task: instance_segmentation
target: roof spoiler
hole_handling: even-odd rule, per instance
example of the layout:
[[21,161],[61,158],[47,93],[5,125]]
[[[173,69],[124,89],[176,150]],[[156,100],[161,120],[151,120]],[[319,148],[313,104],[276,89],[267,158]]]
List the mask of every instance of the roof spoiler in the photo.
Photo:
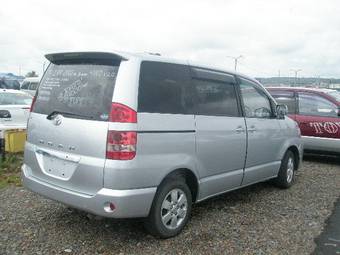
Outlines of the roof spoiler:
[[128,60],[128,58],[124,56],[123,55],[123,54],[114,53],[102,52],[66,52],[64,53],[58,53],[46,54],[45,56],[50,62],[55,63],[59,62],[60,61],[70,60],[85,59],[103,59],[110,60],[108,59],[117,60]]

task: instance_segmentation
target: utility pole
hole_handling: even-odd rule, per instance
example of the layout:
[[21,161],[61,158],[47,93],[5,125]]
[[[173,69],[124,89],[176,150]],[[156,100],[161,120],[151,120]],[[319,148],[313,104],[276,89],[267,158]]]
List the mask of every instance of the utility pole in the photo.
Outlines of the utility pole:
[[302,69],[291,69],[291,72],[292,70],[295,74],[295,75],[294,87],[296,87],[297,83],[297,80],[298,72],[302,71]]
[[230,58],[234,59],[234,69],[236,72],[237,68],[238,60],[244,56],[241,55],[237,57],[229,56],[226,57]]

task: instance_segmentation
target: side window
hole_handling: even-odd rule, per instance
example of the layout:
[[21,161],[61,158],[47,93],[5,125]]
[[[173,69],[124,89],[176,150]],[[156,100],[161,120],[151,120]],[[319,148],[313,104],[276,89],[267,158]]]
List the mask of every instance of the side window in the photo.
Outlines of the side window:
[[195,79],[192,80],[194,88],[193,89],[193,94],[196,102],[195,113],[199,115],[222,116],[226,116],[235,117],[239,116],[238,105],[234,84],[209,80]]
[[183,65],[155,62],[144,61],[141,65],[139,90],[138,99],[138,112],[182,114],[188,113],[187,107],[190,102],[186,102],[186,95],[190,85],[190,80],[189,69],[187,66]]
[[31,82],[29,88],[29,90],[36,90],[38,86],[38,83],[36,82]]
[[284,91],[270,91],[270,93],[275,99],[278,104],[282,104],[287,105],[289,114],[295,114],[296,112],[296,102],[294,94],[294,92]]
[[28,88],[30,84],[30,82],[24,82],[21,87],[21,89],[28,90]]
[[240,88],[244,106],[245,112],[245,116],[251,118],[269,118],[273,116],[270,99],[269,98],[257,85],[251,82],[244,79],[241,79]]
[[338,117],[338,109],[336,105],[326,99],[321,97],[321,96],[311,93],[301,93],[300,91],[299,96],[299,113],[303,115],[312,115],[316,116],[333,117]]

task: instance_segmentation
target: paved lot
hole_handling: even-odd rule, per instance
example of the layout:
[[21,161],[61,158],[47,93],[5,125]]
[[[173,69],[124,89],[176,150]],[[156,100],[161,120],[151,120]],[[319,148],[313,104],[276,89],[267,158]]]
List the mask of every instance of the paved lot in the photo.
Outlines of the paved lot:
[[263,183],[256,185],[209,200],[194,206],[192,219],[189,225],[181,235],[175,238],[166,240],[158,240],[146,234],[142,226],[138,220],[123,220],[99,219],[91,217],[84,213],[71,210],[60,204],[43,198],[21,188],[9,188],[0,190],[0,254],[49,254],[53,253],[78,254],[183,254],[298,254],[309,254],[314,251],[315,247],[314,239],[321,233],[325,221],[330,215],[334,207],[334,203],[340,195],[340,160],[318,157],[307,157],[303,167],[299,173],[296,185],[288,190],[281,190],[274,187],[269,183]]
[[340,254],[340,197],[337,202],[334,210],[331,216],[327,221],[327,224],[323,231],[321,235],[316,239],[317,247],[314,252],[315,255],[319,255],[324,254],[324,255],[331,254]]

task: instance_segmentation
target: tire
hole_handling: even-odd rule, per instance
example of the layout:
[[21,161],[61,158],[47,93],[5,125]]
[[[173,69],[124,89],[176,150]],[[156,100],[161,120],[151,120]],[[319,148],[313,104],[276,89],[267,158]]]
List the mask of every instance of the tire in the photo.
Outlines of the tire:
[[186,225],[190,217],[192,205],[192,197],[191,192],[183,177],[178,176],[172,177],[164,181],[159,188],[154,199],[148,218],[144,222],[144,226],[149,233],[158,238],[169,238],[178,235]]
[[283,157],[278,176],[274,181],[275,185],[281,188],[285,189],[289,188],[293,185],[295,181],[296,163],[296,159],[294,154],[292,151],[288,150]]

